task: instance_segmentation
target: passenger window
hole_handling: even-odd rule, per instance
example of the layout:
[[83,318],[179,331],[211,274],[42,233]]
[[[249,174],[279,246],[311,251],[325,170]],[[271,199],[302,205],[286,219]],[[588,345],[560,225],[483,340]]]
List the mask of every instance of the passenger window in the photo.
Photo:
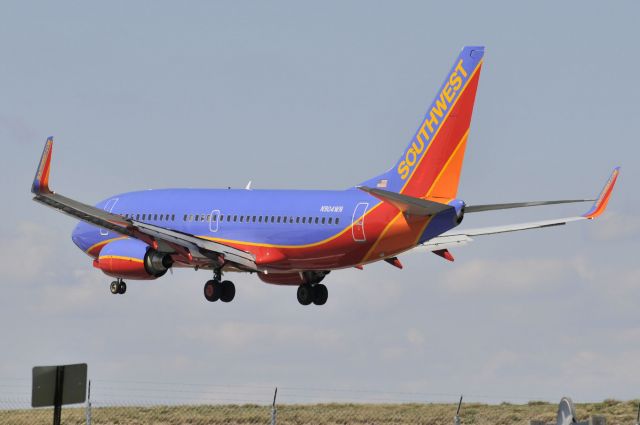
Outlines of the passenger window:
[[296,224],[300,223],[300,217],[296,217]]
[[273,216],[271,216],[271,223],[274,223],[275,219],[275,217]]
[[146,214],[142,214],[142,219],[143,221],[146,220]]
[[157,213],[156,215],[155,213],[154,216],[153,220],[157,221],[158,217]]
[[332,217],[329,217],[328,222],[328,224],[332,224]]
[[252,218],[252,222],[256,222],[256,216],[253,216]]
[[277,223],[280,223],[281,221],[281,216],[278,216],[277,219]]
[[199,221],[199,217],[196,213],[195,217],[195,221]]
[[230,222],[231,220],[231,215],[227,215],[227,222]]
[[319,222],[319,218],[317,217],[315,217],[315,224],[318,224]]
[[325,217],[322,217],[322,224],[325,224]]
[[339,219],[340,218],[336,217],[335,222],[336,226],[337,225],[339,224]]
[[261,223],[262,223],[262,219],[263,217],[262,216],[258,216],[258,222]]
[[183,221],[185,221],[186,223],[187,219],[187,214],[184,214]]
[[237,221],[237,217],[239,216],[235,215],[234,214],[233,221],[236,222]]
[[244,216],[241,215],[240,218],[240,219],[241,224],[244,220]]
[[306,222],[306,217],[302,217],[302,223],[305,224]]

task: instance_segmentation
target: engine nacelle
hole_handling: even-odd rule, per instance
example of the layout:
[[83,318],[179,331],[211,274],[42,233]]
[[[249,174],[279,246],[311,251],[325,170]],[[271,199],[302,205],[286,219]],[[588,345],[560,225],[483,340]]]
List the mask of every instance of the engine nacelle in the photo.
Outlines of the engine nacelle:
[[160,253],[155,250],[143,242],[136,239],[120,239],[109,243],[104,246],[100,252],[99,256],[94,262],[94,266],[110,276],[118,278],[124,278],[142,280],[151,280],[163,276],[173,264],[170,254]]

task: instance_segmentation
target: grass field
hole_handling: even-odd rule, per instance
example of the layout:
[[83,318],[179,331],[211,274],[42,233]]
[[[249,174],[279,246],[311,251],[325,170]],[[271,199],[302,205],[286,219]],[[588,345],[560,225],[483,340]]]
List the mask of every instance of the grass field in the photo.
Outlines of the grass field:
[[[278,405],[277,423],[284,425],[341,425],[352,424],[361,425],[384,424],[402,425],[409,424],[452,424],[456,406],[452,404],[317,404],[313,405]],[[92,425],[228,425],[269,424],[271,419],[271,408],[267,406],[247,405],[217,405],[211,406],[106,407],[93,408]],[[509,404],[491,405],[472,403],[464,404],[460,415],[463,424],[490,424],[495,425],[528,424],[531,419],[555,422],[557,405],[543,402],[532,402],[523,405]],[[600,415],[606,418],[607,424],[614,425],[622,424],[635,425],[638,402],[619,402],[612,399],[600,403],[576,404],[578,419],[585,420],[591,415]],[[52,409],[32,410],[0,410],[0,423],[15,425],[41,425],[50,424],[52,420]],[[66,425],[85,425],[84,409],[63,409],[62,423]]]

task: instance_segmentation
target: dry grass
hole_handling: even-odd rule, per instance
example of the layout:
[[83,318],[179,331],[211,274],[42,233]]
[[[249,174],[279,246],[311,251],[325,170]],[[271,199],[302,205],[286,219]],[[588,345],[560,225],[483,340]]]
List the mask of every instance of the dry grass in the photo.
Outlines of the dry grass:
[[[454,404],[318,404],[314,405],[282,405],[278,407],[277,421],[278,425],[362,425],[385,424],[401,425],[418,424],[453,424]],[[227,425],[270,424],[271,407],[252,405],[218,405],[211,406],[106,407],[93,409],[93,425]],[[531,419],[555,422],[557,405],[536,401],[523,405],[506,404],[498,405],[489,405],[473,403],[464,404],[461,412],[462,424],[512,425],[517,424],[528,424]],[[620,402],[613,400],[606,400],[600,403],[577,404],[578,419],[585,420],[591,415],[605,416],[608,425],[634,425],[638,402]],[[0,411],[0,423],[15,425],[43,425],[51,423],[52,413],[51,409]],[[66,425],[84,425],[84,409],[63,409],[62,423]]]

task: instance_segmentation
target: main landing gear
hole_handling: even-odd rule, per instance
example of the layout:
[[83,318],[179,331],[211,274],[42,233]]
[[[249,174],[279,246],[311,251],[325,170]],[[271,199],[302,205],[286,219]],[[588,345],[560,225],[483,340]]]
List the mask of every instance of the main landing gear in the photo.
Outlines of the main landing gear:
[[115,281],[111,282],[110,286],[110,290],[112,294],[116,295],[117,294],[123,294],[126,292],[127,286],[125,282],[120,278],[119,278]]
[[299,303],[303,305],[308,305],[312,303],[316,305],[324,305],[328,298],[328,291],[325,285],[321,284],[309,285],[311,284],[303,284],[298,287],[297,294],[297,298]]
[[220,300],[226,303],[231,302],[235,296],[235,285],[230,281],[221,281],[221,272],[217,269],[214,273],[214,279],[207,281],[204,286],[204,295],[208,302],[214,302]]

